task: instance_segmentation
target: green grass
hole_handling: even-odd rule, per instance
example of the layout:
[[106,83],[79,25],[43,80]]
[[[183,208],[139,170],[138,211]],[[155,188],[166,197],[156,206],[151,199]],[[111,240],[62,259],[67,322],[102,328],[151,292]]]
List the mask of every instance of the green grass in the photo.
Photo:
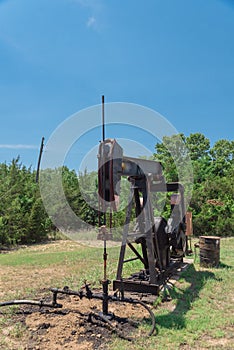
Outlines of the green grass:
[[67,263],[71,264],[76,263],[83,260],[83,259],[87,259],[88,254],[90,262],[95,261],[100,257],[102,253],[100,249],[96,249],[85,247],[80,247],[79,245],[79,249],[72,251],[47,251],[43,252],[39,251],[32,251],[29,249],[24,249],[9,253],[10,254],[4,254],[0,256],[0,264],[3,266],[9,266],[16,267],[25,266],[29,265],[33,267],[34,266],[44,267],[49,266],[55,264],[60,264]]
[[[221,262],[219,268],[201,268],[198,260],[181,274],[180,278],[169,291],[172,300],[168,303],[160,303],[161,299],[155,304],[155,311],[157,334],[147,339],[140,339],[133,343],[122,340],[116,337],[108,346],[109,350],[166,349],[180,350],[195,349],[233,349],[234,339],[233,333],[234,321],[234,300],[233,296],[234,284],[234,238],[221,239]],[[37,245],[0,255],[0,265],[14,274],[13,287],[18,274],[31,274],[36,268],[40,271],[42,280],[40,284],[47,283],[48,276],[43,274],[48,268],[57,273],[53,280],[52,275],[50,282],[56,281],[56,286],[68,285],[72,288],[76,288],[82,284],[84,278],[98,286],[102,276],[103,270],[102,255],[102,248],[90,248],[69,242],[65,244]],[[112,280],[115,276],[119,251],[119,247],[108,248],[108,277]],[[0,331],[4,329],[9,323],[14,310],[10,311],[0,319]],[[15,324],[9,336],[20,339],[24,330],[19,324]],[[139,262],[134,261],[125,268],[125,275],[129,274],[132,268],[134,272],[140,267]],[[2,283],[2,296],[5,292],[4,300],[7,300],[8,292],[4,288],[4,281],[9,283],[10,276],[3,274]],[[36,292],[34,285],[28,285],[20,292],[22,298],[22,293],[28,290]],[[4,344],[4,335],[0,340],[0,344]],[[66,273],[60,277],[60,272],[65,271]],[[146,323],[145,328],[151,328]]]

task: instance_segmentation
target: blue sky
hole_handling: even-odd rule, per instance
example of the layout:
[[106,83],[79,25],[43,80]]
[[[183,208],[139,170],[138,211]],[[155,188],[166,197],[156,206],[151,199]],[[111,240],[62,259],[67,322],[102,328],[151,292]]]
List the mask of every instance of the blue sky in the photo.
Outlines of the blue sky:
[[[188,135],[195,132],[201,132],[213,142],[223,138],[233,140],[234,93],[234,1],[222,0],[128,0],[124,1],[110,0],[0,0],[0,115],[1,119],[0,140],[0,162],[9,162],[19,154],[23,163],[36,167],[39,147],[42,135],[47,140],[56,127],[71,115],[84,108],[100,103],[102,93],[108,102],[127,102],[139,104],[156,110],[170,121],[178,131]],[[86,137],[83,153],[88,149],[89,141]],[[120,130],[117,136],[122,136]],[[79,156],[74,153],[74,159]],[[116,137],[112,134],[107,136]]]

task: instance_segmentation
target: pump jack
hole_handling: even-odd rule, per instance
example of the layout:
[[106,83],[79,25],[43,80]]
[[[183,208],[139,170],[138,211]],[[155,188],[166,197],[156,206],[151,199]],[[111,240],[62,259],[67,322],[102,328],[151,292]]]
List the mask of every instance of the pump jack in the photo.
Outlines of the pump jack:
[[[104,211],[109,206],[111,210],[117,210],[117,200],[120,193],[120,181],[122,176],[127,176],[130,183],[130,187],[129,202],[127,206],[126,217],[122,237],[122,243],[120,251],[116,278],[113,282],[113,289],[120,292],[123,297],[124,291],[157,295],[161,286],[169,276],[172,270],[182,261],[187,249],[185,214],[184,191],[183,185],[177,182],[171,183],[166,183],[163,176],[161,164],[155,161],[129,157],[124,156],[122,148],[115,139],[106,139],[101,142],[99,146],[98,161],[98,173],[99,185],[100,209]],[[152,204],[150,198],[151,192],[173,192],[174,194],[171,198],[171,217],[167,221],[162,217],[154,217]],[[141,271],[133,274],[128,278],[123,278],[123,264],[137,259],[141,260],[143,267]],[[135,232],[129,232],[132,211],[135,206],[136,228]],[[133,258],[125,259],[126,247],[128,246],[135,255]],[[135,243],[141,246],[141,254],[136,247]]]

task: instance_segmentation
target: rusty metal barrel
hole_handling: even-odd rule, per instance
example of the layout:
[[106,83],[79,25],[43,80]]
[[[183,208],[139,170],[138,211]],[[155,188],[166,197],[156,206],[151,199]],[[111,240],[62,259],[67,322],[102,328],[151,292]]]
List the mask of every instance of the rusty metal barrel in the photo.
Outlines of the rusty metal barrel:
[[207,267],[216,267],[219,265],[220,259],[220,237],[210,236],[200,236],[199,238],[200,258],[200,266]]

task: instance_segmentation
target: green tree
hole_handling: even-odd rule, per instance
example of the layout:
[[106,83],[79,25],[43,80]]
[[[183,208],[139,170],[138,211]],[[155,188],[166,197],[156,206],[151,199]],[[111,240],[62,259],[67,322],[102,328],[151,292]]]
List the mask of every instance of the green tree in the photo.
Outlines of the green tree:
[[28,227],[27,232],[23,237],[22,235],[21,242],[24,243],[31,243],[40,242],[48,238],[47,233],[48,235],[46,224],[45,226],[47,216],[41,198],[36,198],[32,206],[28,219]]
[[178,135],[167,136],[163,137],[162,143],[157,143],[155,147],[156,151],[154,154],[154,159],[162,164],[165,176],[167,181],[178,181],[178,176],[179,168],[183,166],[184,162],[188,157],[188,153],[185,146],[185,137],[182,133]]
[[210,142],[203,134],[199,133],[193,133],[195,134],[190,134],[185,140],[186,146],[188,149],[190,154],[190,158],[193,160],[203,159],[203,158],[207,156],[210,148]]
[[222,139],[222,140],[217,141],[214,146],[210,151],[210,154],[212,158],[213,166],[213,173],[216,175],[223,176],[228,173],[226,172],[233,166],[234,160],[234,141],[230,141]]

